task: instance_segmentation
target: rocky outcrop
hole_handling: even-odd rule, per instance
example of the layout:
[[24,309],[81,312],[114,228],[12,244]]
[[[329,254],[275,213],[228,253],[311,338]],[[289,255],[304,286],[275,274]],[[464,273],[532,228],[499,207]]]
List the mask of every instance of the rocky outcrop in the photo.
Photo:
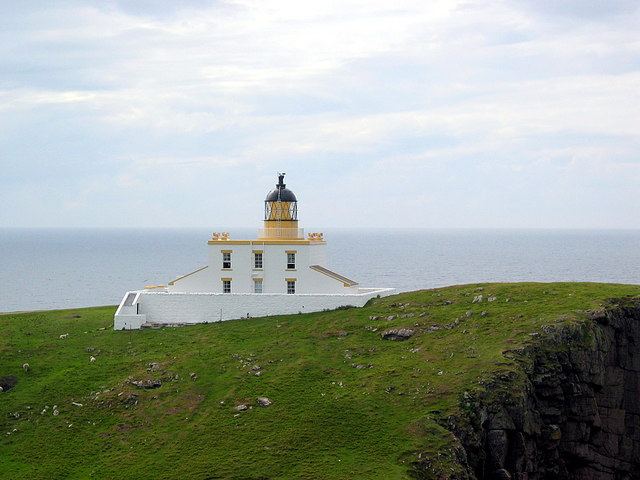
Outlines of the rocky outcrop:
[[401,341],[405,340],[409,338],[414,334],[414,330],[403,328],[398,329],[394,329],[381,333],[381,338],[385,340],[397,341]]
[[495,379],[482,394],[461,400],[467,415],[448,419],[448,427],[462,443],[466,452],[468,478],[530,480],[554,479],[563,480],[625,480],[640,479],[640,303],[635,299],[619,303],[608,309],[591,313],[589,321],[545,327],[538,341],[522,350],[505,354],[521,360],[522,374],[514,373]]

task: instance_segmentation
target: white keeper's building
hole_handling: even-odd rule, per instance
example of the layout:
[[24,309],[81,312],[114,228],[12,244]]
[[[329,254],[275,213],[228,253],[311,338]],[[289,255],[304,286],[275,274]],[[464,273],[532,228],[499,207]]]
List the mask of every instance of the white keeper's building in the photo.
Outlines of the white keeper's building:
[[310,233],[305,237],[303,229],[298,228],[297,196],[284,184],[284,174],[280,174],[276,188],[269,192],[264,203],[264,223],[255,240],[233,240],[228,233],[214,233],[208,244],[208,265],[163,285],[127,292],[119,305],[114,318],[114,329],[137,329],[145,326],[182,325],[273,315],[313,312],[347,306],[363,306],[370,298],[394,294],[393,288],[363,288],[355,281],[326,268],[326,243],[322,233]]

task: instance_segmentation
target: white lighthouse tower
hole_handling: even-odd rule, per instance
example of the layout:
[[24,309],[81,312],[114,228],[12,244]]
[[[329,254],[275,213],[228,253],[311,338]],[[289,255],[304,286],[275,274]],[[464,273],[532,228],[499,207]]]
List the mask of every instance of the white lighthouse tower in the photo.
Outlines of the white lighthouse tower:
[[319,311],[348,305],[361,307],[371,298],[395,293],[393,288],[361,288],[356,281],[326,268],[325,242],[322,233],[310,233],[305,237],[303,229],[298,227],[297,197],[284,183],[284,174],[279,174],[277,186],[267,194],[264,204],[264,223],[255,240],[234,240],[229,233],[215,233],[208,242],[209,254],[208,265],[163,285],[126,293],[115,315],[114,329],[134,329],[142,326],[179,325],[272,315]]

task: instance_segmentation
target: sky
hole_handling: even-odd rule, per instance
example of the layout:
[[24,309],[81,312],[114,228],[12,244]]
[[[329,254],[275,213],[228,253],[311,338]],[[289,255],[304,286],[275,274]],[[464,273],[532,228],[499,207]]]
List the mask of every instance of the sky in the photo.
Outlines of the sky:
[[276,185],[278,172],[286,172],[285,182],[297,195],[301,227],[451,228],[640,228],[640,3],[636,0],[259,0],[55,0],[0,0],[0,227],[260,227],[265,195]]

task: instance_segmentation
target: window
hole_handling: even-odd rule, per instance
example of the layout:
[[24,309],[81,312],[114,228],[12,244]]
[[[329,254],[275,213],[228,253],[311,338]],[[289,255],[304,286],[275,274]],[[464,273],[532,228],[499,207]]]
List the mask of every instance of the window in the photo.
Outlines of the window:
[[263,280],[254,280],[254,293],[259,294],[263,293]]
[[296,267],[295,252],[287,252],[287,269],[295,269]]
[[225,269],[231,269],[231,252],[222,252],[222,268]]
[[287,294],[295,294],[295,287],[296,283],[295,280],[287,280]]
[[263,256],[262,252],[254,252],[254,269],[262,269],[263,267]]
[[231,293],[231,280],[222,280],[222,289],[223,293]]

